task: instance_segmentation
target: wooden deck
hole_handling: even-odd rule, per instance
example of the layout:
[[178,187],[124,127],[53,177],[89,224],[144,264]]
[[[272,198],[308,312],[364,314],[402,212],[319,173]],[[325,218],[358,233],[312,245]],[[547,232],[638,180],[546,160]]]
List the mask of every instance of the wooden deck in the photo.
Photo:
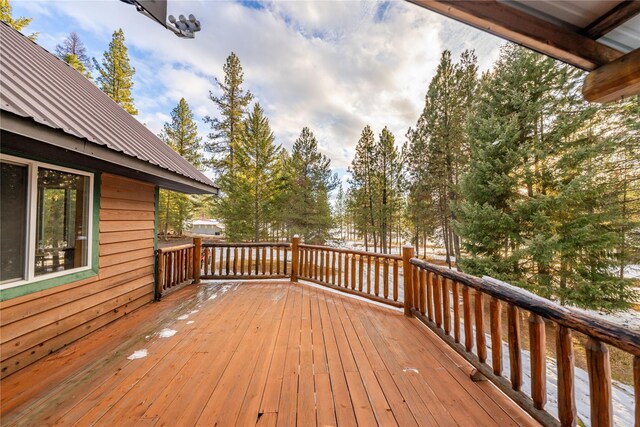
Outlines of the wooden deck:
[[[71,425],[268,426],[272,425],[447,426],[533,425],[537,424],[489,382],[472,382],[469,378],[471,367],[427,328],[395,311],[307,285],[282,282],[193,285],[168,295],[162,302],[150,304],[1,381],[1,425]],[[132,360],[127,359],[138,350],[146,350],[146,356]]]

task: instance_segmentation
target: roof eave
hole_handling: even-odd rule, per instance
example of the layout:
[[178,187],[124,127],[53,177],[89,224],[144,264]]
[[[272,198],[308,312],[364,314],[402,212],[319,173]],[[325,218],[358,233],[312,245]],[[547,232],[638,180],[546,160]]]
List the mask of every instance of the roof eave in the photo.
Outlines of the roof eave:
[[[32,119],[19,116],[0,109],[0,129],[7,132],[47,144],[90,159],[94,159],[94,164],[100,164],[105,171],[119,173],[126,176],[155,184],[163,188],[185,193],[198,194],[218,194],[219,189],[214,185],[201,182],[168,170],[131,156],[65,133],[61,130],[51,128],[36,122]],[[8,148],[8,141],[3,141],[3,148]],[[23,143],[20,152],[29,148]]]

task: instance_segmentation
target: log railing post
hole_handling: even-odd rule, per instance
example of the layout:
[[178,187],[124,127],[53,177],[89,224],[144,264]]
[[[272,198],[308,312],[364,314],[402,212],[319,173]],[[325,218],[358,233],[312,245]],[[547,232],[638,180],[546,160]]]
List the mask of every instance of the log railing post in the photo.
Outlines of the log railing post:
[[194,247],[193,254],[193,283],[196,284],[200,283],[201,273],[201,268],[202,246],[202,239],[196,236],[193,240]]
[[612,390],[611,389],[611,374],[609,360],[609,353],[608,349],[604,343],[590,336],[587,342],[586,347],[587,365],[588,369],[589,379],[591,406],[591,425],[595,427],[607,427],[613,425]]
[[413,289],[412,282],[413,276],[412,272],[413,267],[410,261],[414,254],[414,249],[409,243],[403,247],[402,255],[403,253],[404,295],[404,314],[409,317],[413,317],[412,311],[413,295]]
[[557,330],[556,345],[557,349],[558,391],[558,411],[560,423],[562,427],[573,427],[577,425],[577,410],[575,400],[574,371],[574,356],[572,340],[572,333],[570,329],[563,326],[557,325]]
[[299,235],[294,235],[291,245],[292,258],[291,275],[291,282],[298,282],[299,264],[299,251],[298,247],[300,242],[300,238]]

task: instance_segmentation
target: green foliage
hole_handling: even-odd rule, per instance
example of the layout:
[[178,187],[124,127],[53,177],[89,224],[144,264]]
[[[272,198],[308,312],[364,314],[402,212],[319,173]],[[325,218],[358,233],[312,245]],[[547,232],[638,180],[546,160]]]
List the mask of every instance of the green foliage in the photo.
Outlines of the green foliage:
[[415,234],[414,240],[417,244],[421,239],[426,242],[426,236],[438,230],[446,252],[446,260],[451,266],[451,255],[460,256],[460,241],[452,226],[456,213],[452,208],[460,198],[459,189],[460,178],[465,172],[468,161],[469,143],[465,126],[477,85],[477,61],[473,51],[462,52],[459,63],[453,63],[450,52],[444,50],[435,75],[429,85],[425,100],[425,107],[414,129],[408,131],[408,172],[411,179],[408,208]]
[[[186,100],[182,97],[171,113],[171,121],[164,124],[163,130],[159,137],[176,152],[197,167],[202,167],[201,140],[197,133],[197,126],[193,118],[193,114]],[[182,235],[186,224],[193,216],[195,210],[201,202],[199,197],[161,189],[159,205],[160,209],[159,225],[166,239],[169,230],[173,230],[177,235]]]
[[301,235],[304,241],[308,243],[323,243],[329,238],[333,224],[328,194],[339,185],[337,176],[333,174],[330,168],[330,160],[323,154],[319,153],[317,140],[309,128],[305,127],[294,144],[291,159],[287,163],[288,193],[286,222],[291,233]]
[[232,52],[227,59],[223,68],[225,75],[223,83],[216,79],[217,84],[222,93],[219,97],[210,92],[209,96],[219,111],[220,118],[208,116],[204,118],[205,122],[210,123],[212,131],[209,135],[209,140],[205,146],[206,150],[213,155],[208,164],[216,173],[220,175],[234,167],[234,152],[242,133],[242,124],[253,95],[248,91],[244,91],[241,86],[244,80],[244,73],[238,57]]
[[193,118],[193,114],[186,100],[182,97],[171,113],[171,123],[165,123],[160,138],[164,141],[175,151],[187,160],[197,168],[202,168],[203,164],[202,155],[200,151],[202,147],[201,139],[198,135],[197,125]]
[[585,104],[580,95],[581,73],[570,67],[522,48],[508,44],[502,51],[493,71],[484,77],[467,129],[471,156],[468,173],[463,178],[461,189],[463,200],[457,203],[455,228],[462,237],[467,254],[458,261],[470,274],[492,276],[530,289],[543,296],[583,307],[607,309],[625,308],[634,297],[629,281],[615,275],[623,234],[621,228],[627,221],[622,213],[625,204],[620,202],[620,193],[613,190],[608,162],[620,142],[609,135],[605,125],[608,115],[594,106]]
[[127,48],[125,44],[125,38],[122,29],[117,29],[113,34],[108,50],[104,52],[101,66],[94,57],[93,61],[94,65],[98,72],[96,82],[103,92],[107,94],[110,98],[120,105],[124,110],[133,115],[137,115],[138,111],[135,109],[132,96],[133,76],[135,73],[135,68],[131,67]]
[[[9,0],[0,0],[0,20],[6,23],[17,31],[21,31],[28,26],[32,22],[32,18],[21,17],[19,18],[12,18],[12,8]],[[33,33],[27,37],[35,42],[39,34],[37,33]]]
[[253,109],[244,122],[243,129],[235,147],[235,165],[233,169],[225,172],[219,180],[221,187],[225,189],[222,196],[217,205],[217,211],[220,217],[224,221],[228,238],[237,241],[252,240],[257,242],[267,237],[274,215],[275,203],[280,186],[281,174],[281,147],[275,145],[273,133],[261,107],[256,103]]
[[76,56],[72,54],[66,54],[64,58],[63,59],[64,61],[83,75],[88,79],[91,80],[91,75],[89,71],[87,71],[87,70],[82,62],[78,60],[77,56]]

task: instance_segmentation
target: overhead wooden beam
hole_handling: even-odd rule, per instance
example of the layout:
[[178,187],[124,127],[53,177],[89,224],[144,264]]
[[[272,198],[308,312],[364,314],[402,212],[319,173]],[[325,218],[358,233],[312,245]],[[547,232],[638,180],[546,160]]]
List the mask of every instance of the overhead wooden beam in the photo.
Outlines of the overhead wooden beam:
[[428,9],[529,48],[585,70],[590,71],[617,59],[622,56],[622,52],[599,43],[581,34],[556,25],[522,11],[493,0],[471,1],[439,0],[407,0],[413,3]]
[[601,37],[640,13],[640,0],[625,0],[614,7],[606,13],[595,20],[581,31],[582,34],[592,39],[597,39]]
[[605,103],[640,94],[640,49],[636,49],[620,58],[589,73],[584,82],[582,91],[584,96],[587,101],[594,102]]

